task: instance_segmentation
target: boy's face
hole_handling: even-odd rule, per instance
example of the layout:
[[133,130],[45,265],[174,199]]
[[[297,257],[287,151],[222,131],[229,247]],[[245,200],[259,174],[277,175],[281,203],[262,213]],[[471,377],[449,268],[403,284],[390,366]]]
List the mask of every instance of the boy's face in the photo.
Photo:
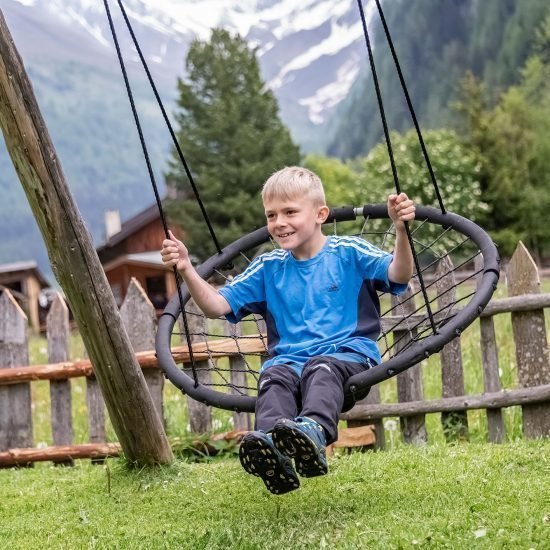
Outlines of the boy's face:
[[323,236],[320,229],[322,224],[328,216],[328,207],[315,205],[309,198],[298,197],[293,199],[281,199],[277,198],[264,202],[268,231],[272,237],[282,249],[292,251],[297,258],[306,257],[311,250],[317,252],[316,248]]

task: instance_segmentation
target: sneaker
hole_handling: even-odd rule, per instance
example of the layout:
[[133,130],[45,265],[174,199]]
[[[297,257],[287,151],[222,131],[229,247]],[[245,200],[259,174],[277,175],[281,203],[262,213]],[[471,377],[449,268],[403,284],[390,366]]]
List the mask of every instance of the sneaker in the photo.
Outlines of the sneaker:
[[299,488],[300,483],[290,458],[281,453],[274,445],[270,434],[259,431],[253,431],[245,435],[240,444],[239,455],[241,464],[246,472],[262,479],[266,487],[271,493],[280,495]]
[[277,422],[273,430],[273,442],[278,450],[288,456],[294,458],[297,472],[304,477],[312,477],[326,474],[328,470],[328,465],[326,457],[326,438],[322,426],[313,420],[306,417],[298,417],[294,420],[282,419]]

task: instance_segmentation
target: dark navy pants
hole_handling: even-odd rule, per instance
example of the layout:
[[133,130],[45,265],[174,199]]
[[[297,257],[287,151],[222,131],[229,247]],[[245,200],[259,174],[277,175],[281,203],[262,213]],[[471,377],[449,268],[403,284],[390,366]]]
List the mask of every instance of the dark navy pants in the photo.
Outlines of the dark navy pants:
[[255,416],[255,429],[270,432],[278,420],[284,418],[293,419],[298,416],[306,416],[318,422],[325,430],[327,445],[337,440],[338,433],[337,429],[339,417],[344,401],[343,384],[352,376],[365,370],[370,365],[344,361],[328,356],[319,356],[308,360],[303,369],[301,377],[288,365],[275,365],[267,368],[261,375],[258,382],[258,392]]

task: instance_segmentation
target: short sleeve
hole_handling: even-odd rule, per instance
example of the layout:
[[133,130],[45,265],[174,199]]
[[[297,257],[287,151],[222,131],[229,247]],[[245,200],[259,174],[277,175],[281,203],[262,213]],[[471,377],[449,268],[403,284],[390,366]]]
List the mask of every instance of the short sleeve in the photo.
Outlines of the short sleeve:
[[227,301],[231,308],[231,312],[225,316],[231,323],[237,323],[243,318],[252,313],[264,315],[266,306],[264,278],[265,266],[261,255],[253,261],[242,274],[238,275],[231,281],[218,291]]
[[357,246],[355,250],[360,272],[364,279],[369,279],[375,281],[378,290],[396,295],[401,294],[407,290],[408,284],[395,283],[389,280],[388,273],[389,267],[393,259],[393,255],[380,249],[367,241],[362,239],[357,239]]

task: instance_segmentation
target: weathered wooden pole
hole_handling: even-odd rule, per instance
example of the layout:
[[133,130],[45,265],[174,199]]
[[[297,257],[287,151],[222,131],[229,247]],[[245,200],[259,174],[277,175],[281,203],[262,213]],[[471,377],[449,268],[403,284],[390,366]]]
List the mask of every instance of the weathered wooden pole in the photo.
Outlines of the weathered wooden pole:
[[[32,446],[33,438],[31,399],[31,391],[29,382],[16,384],[12,387],[0,387],[0,451],[5,451],[11,448]],[[27,331],[28,321],[26,316],[12,296],[8,289],[0,295],[0,370],[10,369],[19,365],[28,365],[28,344]]]
[[74,202],[35,97],[33,90],[4,18],[0,10],[0,123],[8,150],[44,239],[54,273],[66,296],[79,327],[103,393],[112,423],[126,457],[137,464],[170,463],[173,457],[162,423],[155,409],[122,323],[116,304],[88,232]]
[[[53,445],[71,445],[73,441],[72,414],[72,397],[70,380],[51,380],[50,385],[51,419]],[[69,360],[69,338],[70,334],[69,321],[69,311],[61,294],[57,293],[48,313],[46,322],[47,326],[48,360],[51,363],[63,362]],[[63,465],[74,465],[73,460],[69,460]]]
[[[512,313],[512,325],[516,349],[516,356],[519,386],[523,388],[550,384],[550,351],[547,341],[544,310]],[[537,266],[524,244],[520,241],[510,261],[508,269],[508,292],[510,296],[518,296],[526,293],[535,294],[540,292],[540,280]],[[523,418],[523,433],[526,438],[550,437],[550,402],[525,405],[522,408]]]
[[[484,392],[487,393],[497,392],[501,390],[501,384],[499,370],[499,365],[498,350],[494,320],[494,316],[480,317],[480,345],[482,357],[482,361],[484,384]],[[495,443],[502,443],[505,438],[505,427],[503,413],[500,409],[487,409],[488,435],[489,441]],[[477,256],[475,260],[475,269],[480,272],[476,278],[478,286],[481,282],[482,278],[483,262],[481,256]]]
[[[396,378],[398,399],[400,403],[405,402],[423,400],[422,364],[398,374]],[[405,443],[420,445],[427,444],[428,436],[425,423],[425,415],[421,415],[400,418],[400,422],[402,437]],[[395,314],[402,315],[414,314],[416,310],[415,299],[415,289],[412,281],[407,291],[401,296],[392,296],[392,305],[395,309]],[[408,331],[407,326],[407,320],[393,331],[395,345],[395,353],[403,349],[416,336],[417,330]]]
[[[465,395],[465,388],[462,355],[460,339],[456,337],[443,347],[440,354],[442,385],[442,397],[445,398]],[[451,313],[452,304],[456,302],[456,288],[453,263],[449,256],[444,255],[438,263],[435,274],[436,280],[436,287],[438,296],[437,303],[439,310],[447,314]],[[443,412],[441,416],[441,420],[444,434],[447,441],[468,438],[468,420],[466,411],[456,411],[451,413]]]
[[[193,399],[187,395],[188,412],[190,431],[198,434],[212,431],[212,410],[211,406]],[[190,339],[194,347],[196,343],[202,342],[206,342],[207,321],[194,301],[190,300],[187,305],[186,310],[188,314],[188,326],[190,334]],[[211,384],[211,373],[210,358],[204,360],[196,361],[194,366],[197,378],[199,383],[207,385]],[[180,317],[181,337],[183,342],[185,339],[185,333],[181,316]],[[191,366],[187,365],[185,371],[189,376],[193,376]]]
[[[246,387],[248,386],[247,377],[248,364],[242,355],[229,357],[230,380],[234,387],[230,392],[234,394],[248,394]],[[249,430],[253,429],[253,422],[250,414],[246,413],[240,413],[233,411],[233,426],[235,430]],[[233,324],[226,321],[224,324],[224,331],[227,336],[233,339],[238,346],[237,340],[242,334],[242,324]]]
[[[148,351],[155,349],[155,337],[157,320],[155,309],[137,279],[132,278],[125,298],[120,310],[122,320],[127,333],[130,339],[134,352]],[[157,368],[144,371],[145,380],[157,411],[164,424],[163,390],[164,386],[164,377],[162,371]]]

